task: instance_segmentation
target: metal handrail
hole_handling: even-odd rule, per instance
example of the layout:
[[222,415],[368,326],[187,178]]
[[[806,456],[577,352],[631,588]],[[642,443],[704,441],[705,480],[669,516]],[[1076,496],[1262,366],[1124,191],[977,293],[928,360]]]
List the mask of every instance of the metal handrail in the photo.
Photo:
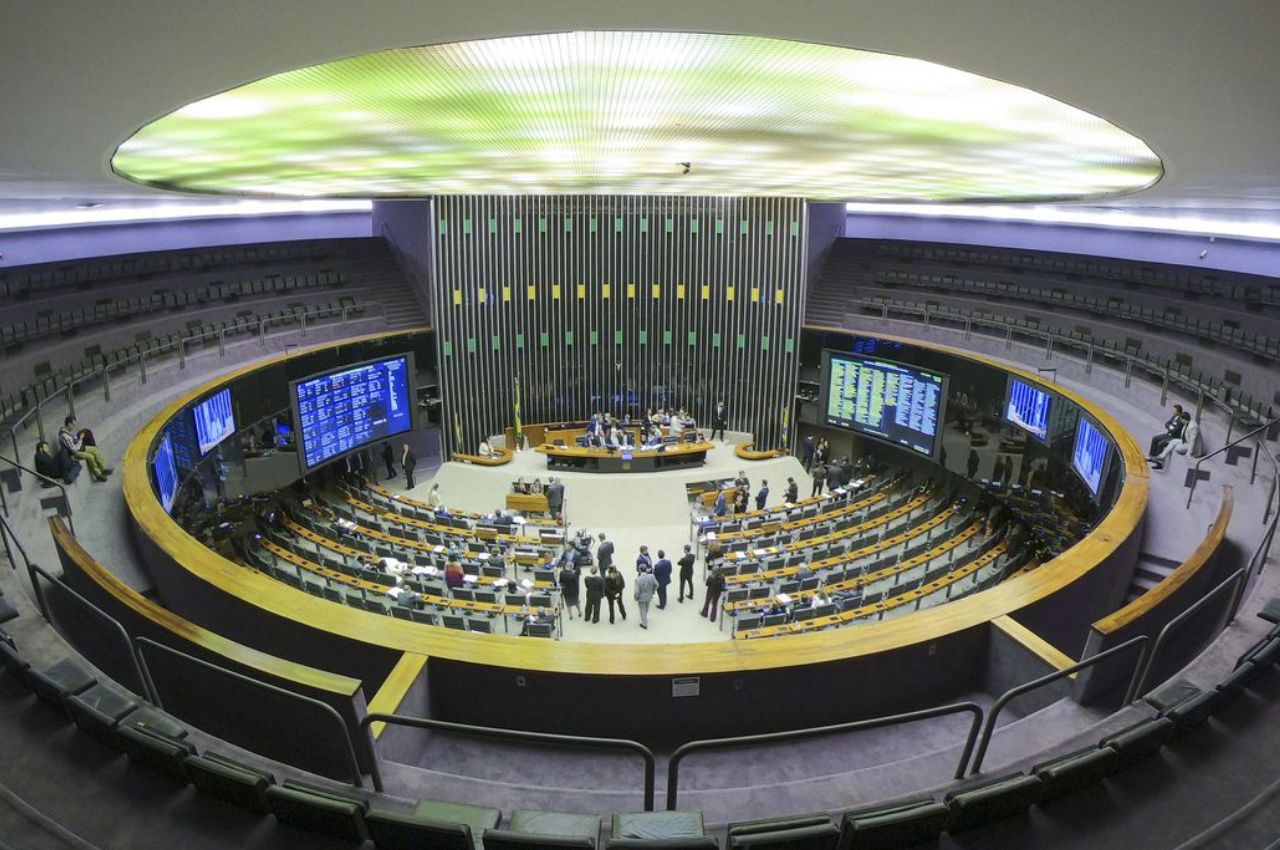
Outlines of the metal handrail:
[[974,702],[963,702],[881,717],[826,726],[726,738],[697,740],[682,745],[673,752],[669,760],[666,805],[668,810],[675,810],[678,802],[679,768],[681,761],[692,752],[807,738],[830,734],[879,728],[960,713],[972,714],[973,718],[954,777],[962,779],[983,718],[983,709]]
[[44,619],[52,624],[47,602],[37,576],[42,577],[49,582],[58,586],[78,602],[109,625],[127,649],[133,671],[141,688],[146,692],[142,695],[158,706],[159,701],[149,676],[145,676],[137,647],[122,624],[69,586],[59,578],[55,577],[36,564],[28,564],[28,573],[38,606]]
[[[229,676],[240,681],[262,689],[309,705],[330,716],[342,731],[340,738],[346,746],[352,785],[358,788],[363,788],[363,779],[347,723],[333,707],[319,700],[270,684],[196,657],[143,636],[139,636],[134,639],[138,649],[138,656],[145,684],[152,694],[152,702],[159,708],[164,709],[149,669],[143,648],[150,647],[182,658],[195,664]],[[376,756],[373,760],[376,765]]]
[[[1222,453],[1248,439],[1280,423],[1280,416],[1261,425],[1249,432],[1228,443],[1216,450],[1196,459],[1193,469],[1194,473],[1189,488],[1189,493],[1186,506],[1189,510],[1195,489],[1199,479],[1198,473],[1203,462],[1217,455]],[[1274,458],[1272,459],[1273,467],[1275,464]]]
[[1229,623],[1234,620],[1240,601],[1247,569],[1243,568],[1233,573],[1170,621],[1161,629],[1141,670],[1141,674],[1135,681],[1137,695],[1141,695],[1159,651],[1169,635],[1229,586],[1233,593],[1225,623]]
[[1145,635],[1140,635],[1074,664],[1010,689],[1002,694],[995,702],[987,718],[970,771],[970,776],[979,773],[995,729],[995,725],[999,715],[1006,705],[1017,697],[1092,666],[1102,660],[1128,650],[1136,645],[1142,647],[1123,702],[1126,706],[1136,698],[1139,675],[1145,670],[1143,662],[1148,659],[1147,646],[1151,639]]
[[473,725],[433,719],[371,712],[360,720],[360,728],[367,737],[374,754],[371,770],[371,778],[375,790],[382,792],[384,787],[370,727],[374,722],[421,728],[434,729],[483,738],[495,738],[543,743],[562,744],[589,748],[626,750],[640,755],[644,761],[644,811],[652,811],[654,807],[655,785],[655,755],[646,745],[627,739],[588,737]]
[[[72,516],[73,512],[66,485],[55,479],[50,478],[24,466],[15,460],[11,460],[0,455],[0,461],[22,472],[26,472],[34,476],[39,480],[47,482],[60,490],[67,509],[67,517],[70,530],[74,533],[74,521]],[[4,494],[6,488],[0,485],[0,508],[7,517],[8,513],[7,499]]]

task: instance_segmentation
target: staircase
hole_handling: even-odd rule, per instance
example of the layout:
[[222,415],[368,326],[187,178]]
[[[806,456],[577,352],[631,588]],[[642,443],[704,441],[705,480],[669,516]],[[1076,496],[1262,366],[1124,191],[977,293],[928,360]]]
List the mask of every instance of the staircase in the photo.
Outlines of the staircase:
[[840,327],[843,323],[847,308],[848,291],[840,287],[825,286],[825,279],[819,279],[808,298],[805,319],[806,324]]
[[429,322],[428,314],[401,270],[386,242],[379,237],[362,241],[336,264],[344,273],[348,282],[343,295],[349,294],[369,306],[367,315],[374,316],[381,312],[385,313],[388,330],[427,326]]
[[1124,601],[1126,605],[1151,590],[1179,566],[1179,562],[1153,555],[1147,552],[1139,552],[1136,568]]

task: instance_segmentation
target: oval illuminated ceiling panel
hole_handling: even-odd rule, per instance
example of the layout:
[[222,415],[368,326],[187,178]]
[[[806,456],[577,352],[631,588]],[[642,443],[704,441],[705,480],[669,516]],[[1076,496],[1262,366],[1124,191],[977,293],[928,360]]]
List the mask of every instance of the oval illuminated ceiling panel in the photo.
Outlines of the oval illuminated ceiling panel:
[[573,32],[395,49],[286,72],[192,103],[143,127],[117,149],[111,162],[116,173],[140,183],[191,192],[314,197],[406,197],[458,193],[537,194],[579,193],[794,196],[849,201],[1040,201],[1089,198],[1132,192],[1151,185],[1163,174],[1160,160],[1143,142],[1107,121],[1024,88],[920,60],[845,48],[749,36],[643,32]]

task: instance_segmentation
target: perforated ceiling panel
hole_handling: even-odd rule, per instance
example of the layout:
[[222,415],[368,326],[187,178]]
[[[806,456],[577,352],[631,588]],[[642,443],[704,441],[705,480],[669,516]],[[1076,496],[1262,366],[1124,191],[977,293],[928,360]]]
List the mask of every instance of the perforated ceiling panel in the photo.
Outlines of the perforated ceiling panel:
[[474,193],[527,194],[766,195],[842,200],[1043,200],[1094,197],[1134,191],[1154,183],[1163,172],[1159,159],[1143,142],[1102,119],[1033,91],[932,63],[866,51],[758,37],[656,32],[569,32],[389,50],[286,72],[192,103],[145,126],[120,146],[111,162],[117,172],[138,182],[196,192],[295,196],[392,197]]

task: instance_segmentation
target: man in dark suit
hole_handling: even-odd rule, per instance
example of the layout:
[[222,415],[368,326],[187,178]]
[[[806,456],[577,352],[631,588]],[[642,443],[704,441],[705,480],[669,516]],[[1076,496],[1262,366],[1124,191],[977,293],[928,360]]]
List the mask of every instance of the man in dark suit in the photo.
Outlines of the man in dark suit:
[[767,480],[762,479],[762,485],[756,496],[756,499],[755,503],[757,512],[763,510],[769,494],[769,488]]
[[411,489],[415,486],[414,475],[414,471],[416,467],[416,457],[407,443],[404,443],[401,463],[405,473],[406,483],[406,489]]
[[637,572],[641,572],[652,569],[653,565],[653,561],[652,557],[649,553],[647,546],[642,545],[638,556],[636,560],[636,564]]
[[686,583],[688,588],[688,598],[692,601],[694,597],[693,578],[693,570],[697,557],[693,554],[691,545],[685,544],[684,553],[678,561],[679,571],[678,577],[679,583],[679,595],[678,602],[684,602]]
[[613,564],[614,545],[612,541],[607,540],[605,533],[599,533],[599,542],[595,556],[596,561],[602,571],[607,575],[609,569]]
[[811,492],[811,497],[816,497],[821,495],[825,484],[826,470],[822,463],[818,462],[813,472],[813,484]]
[[619,570],[615,566],[611,566],[607,569],[604,581],[604,591],[609,607],[609,623],[615,623],[615,605],[624,622],[627,618],[624,600],[625,580]]
[[1173,404],[1173,416],[1165,424],[1165,432],[1152,438],[1148,457],[1153,457],[1159,454],[1169,442],[1182,438],[1183,422],[1182,416],[1183,408],[1181,404]]
[[667,601],[667,588],[671,582],[673,566],[670,560],[666,558],[664,550],[658,550],[658,560],[653,569],[653,575],[657,582],[658,609],[665,609]]
[[815,444],[813,436],[810,434],[805,437],[802,443],[802,464],[805,470],[808,471],[813,462],[815,454]]
[[383,443],[382,452],[382,459],[385,465],[387,474],[387,479],[389,480],[394,478],[396,474],[394,463],[394,452],[391,443],[388,441]]
[[798,486],[793,477],[788,477],[788,484],[784,496],[784,502],[793,504],[798,501]]
[[602,599],[604,594],[604,581],[599,574],[599,569],[593,565],[584,581],[586,593],[586,605],[583,617],[584,622],[598,623]]
[[558,478],[552,477],[546,491],[549,509],[553,518],[558,517],[561,513],[563,509],[564,493],[564,487],[561,483]]
[[722,399],[717,401],[713,412],[712,419],[711,439],[714,440],[718,430],[721,440],[725,439],[725,429],[727,425],[727,406],[724,400]]

